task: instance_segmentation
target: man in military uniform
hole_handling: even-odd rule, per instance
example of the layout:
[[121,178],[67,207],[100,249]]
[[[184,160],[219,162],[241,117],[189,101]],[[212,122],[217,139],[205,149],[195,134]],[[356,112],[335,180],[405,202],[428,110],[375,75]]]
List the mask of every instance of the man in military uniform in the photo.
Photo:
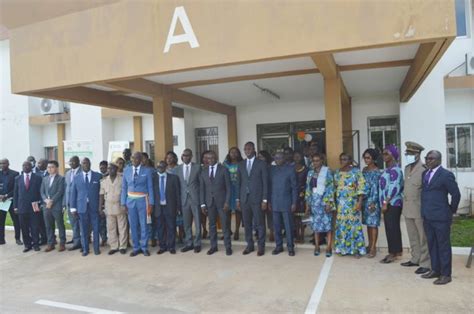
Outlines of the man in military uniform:
[[422,179],[422,173],[426,168],[420,159],[420,154],[425,148],[416,142],[405,142],[406,148],[405,154],[406,162],[404,187],[403,214],[404,216],[411,249],[411,259],[407,262],[400,264],[407,267],[417,266],[416,274],[423,274],[430,271],[430,257],[425,233],[423,225],[423,220],[421,216],[421,201]]

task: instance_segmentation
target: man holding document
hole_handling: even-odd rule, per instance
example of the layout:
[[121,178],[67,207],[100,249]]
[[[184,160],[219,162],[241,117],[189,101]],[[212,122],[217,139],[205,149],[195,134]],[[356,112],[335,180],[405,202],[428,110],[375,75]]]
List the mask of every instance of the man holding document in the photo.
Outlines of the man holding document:
[[1,159],[0,162],[0,245],[5,244],[5,224],[7,212],[9,212],[14,225],[16,243],[19,245],[23,244],[20,239],[20,224],[18,215],[14,212],[13,207],[13,200],[12,202],[14,188],[15,178],[20,174],[17,172],[9,169],[9,159]]
[[30,162],[26,161],[22,165],[23,172],[20,176],[16,177],[13,198],[13,206],[15,211],[19,216],[20,223],[25,249],[22,251],[25,253],[29,251],[33,248],[35,251],[39,251],[39,229],[41,210],[40,212],[39,204],[41,201],[40,187],[41,189],[42,178],[32,173],[32,167]]

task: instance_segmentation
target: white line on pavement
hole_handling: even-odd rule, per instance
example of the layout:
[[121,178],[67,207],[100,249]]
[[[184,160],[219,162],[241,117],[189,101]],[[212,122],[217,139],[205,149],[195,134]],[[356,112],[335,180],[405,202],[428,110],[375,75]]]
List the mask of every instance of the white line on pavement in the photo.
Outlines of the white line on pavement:
[[305,314],[310,314],[317,313],[318,307],[320,303],[321,298],[330,272],[334,258],[335,257],[327,258],[326,259],[320,272],[318,280],[316,285],[313,291],[309,302],[305,310]]
[[39,300],[34,303],[38,304],[53,307],[71,310],[75,311],[79,311],[88,313],[103,314],[124,314],[121,312],[113,311],[96,308],[89,307],[71,304],[59,302],[50,301],[46,300]]

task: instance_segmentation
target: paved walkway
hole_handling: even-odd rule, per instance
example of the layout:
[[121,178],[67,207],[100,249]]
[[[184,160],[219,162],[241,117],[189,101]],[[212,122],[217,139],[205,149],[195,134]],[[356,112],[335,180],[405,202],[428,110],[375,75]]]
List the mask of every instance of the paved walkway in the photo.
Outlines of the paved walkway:
[[[424,280],[413,274],[414,268],[406,269],[398,264],[382,265],[375,259],[344,257],[335,256],[330,263],[324,256],[314,257],[311,249],[298,248],[296,257],[290,257],[286,254],[271,256],[269,248],[263,257],[241,255],[244,245],[234,244],[234,256],[226,257],[223,248],[213,256],[206,256],[207,243],[200,254],[184,253],[157,255],[153,249],[151,257],[138,256],[134,258],[120,255],[80,256],[79,252],[30,252],[23,255],[22,248],[13,243],[12,232],[7,232],[8,245],[0,246],[0,313],[30,312],[39,313],[71,313],[112,311],[134,313],[222,312],[257,313],[310,313],[317,309],[319,313],[436,313],[472,313],[474,286],[474,270],[463,267],[467,256],[454,256],[453,283],[442,287],[434,286],[431,280]],[[317,284],[320,289],[321,298],[313,302]],[[328,280],[324,282],[323,266],[326,262]]]

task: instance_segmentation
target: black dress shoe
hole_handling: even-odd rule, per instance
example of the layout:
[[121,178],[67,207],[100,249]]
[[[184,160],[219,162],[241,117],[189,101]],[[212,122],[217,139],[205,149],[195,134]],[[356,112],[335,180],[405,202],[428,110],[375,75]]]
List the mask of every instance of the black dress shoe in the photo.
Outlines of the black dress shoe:
[[422,275],[421,274],[421,278],[427,279],[431,279],[440,277],[440,274],[432,270],[431,271]]
[[211,255],[217,252],[219,250],[216,248],[212,248],[208,250],[207,255]]
[[112,249],[114,250],[110,250],[108,253],[108,255],[112,255],[118,252],[118,250],[116,249]]
[[19,245],[23,245],[23,243],[20,239],[16,239],[16,244]]
[[160,250],[156,253],[159,255],[164,253],[168,250],[166,249],[158,249]]
[[72,239],[71,241],[67,241],[66,244],[73,244],[74,243]]
[[67,250],[70,251],[77,250],[78,249],[82,249],[80,245],[76,245],[71,247]]
[[140,254],[142,252],[140,251],[133,251],[130,253],[130,257],[134,257]]
[[435,280],[433,283],[433,284],[438,285],[444,285],[452,281],[451,276],[440,276],[439,279]]
[[29,252],[32,248],[30,246],[29,248],[25,248],[23,251],[23,253],[25,253]]
[[194,249],[194,247],[192,246],[186,246],[182,248],[181,251],[181,252],[185,253],[183,252],[187,252]]
[[36,246],[35,248],[34,246],[34,251],[40,251],[40,247]]
[[245,249],[242,254],[245,255],[247,255],[254,251],[254,248],[247,248],[249,247],[245,248]]
[[125,254],[126,254],[126,249],[120,249],[119,251],[122,255]]
[[281,253],[282,251],[283,253],[283,248],[277,248],[279,247],[275,248],[272,252],[272,255],[277,255]]
[[84,257],[88,255],[90,253],[88,252],[84,252],[86,251],[82,252],[82,256]]
[[227,248],[229,249],[226,249],[226,254],[227,256],[231,256],[233,252],[231,248]]
[[169,250],[170,254],[176,254],[176,250],[175,249],[171,249]]
[[415,272],[415,274],[423,274],[429,272],[430,270],[429,268],[421,267],[419,267]]
[[263,249],[258,249],[257,256],[263,256],[265,254],[265,250]]
[[410,261],[402,263],[401,262],[401,266],[410,267],[419,266],[419,264],[414,263]]
[[198,246],[194,247],[194,253],[199,253],[201,250],[201,246]]
[[144,250],[143,253],[144,256],[150,256],[150,254],[148,250]]
[[291,256],[295,256],[295,251],[293,250],[289,250],[288,255]]
[[0,240],[0,245],[5,245],[6,244],[5,240]]

